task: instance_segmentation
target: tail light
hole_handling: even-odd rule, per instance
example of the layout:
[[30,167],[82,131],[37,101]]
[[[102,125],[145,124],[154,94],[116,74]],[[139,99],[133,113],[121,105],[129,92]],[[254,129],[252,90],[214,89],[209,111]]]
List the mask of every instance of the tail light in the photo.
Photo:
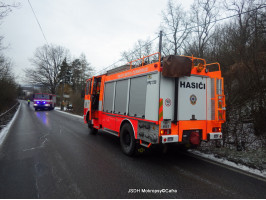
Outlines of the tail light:
[[221,132],[221,127],[215,127],[211,129],[213,130],[211,131],[216,132]]
[[171,129],[161,129],[160,132],[161,135],[166,135],[171,134]]

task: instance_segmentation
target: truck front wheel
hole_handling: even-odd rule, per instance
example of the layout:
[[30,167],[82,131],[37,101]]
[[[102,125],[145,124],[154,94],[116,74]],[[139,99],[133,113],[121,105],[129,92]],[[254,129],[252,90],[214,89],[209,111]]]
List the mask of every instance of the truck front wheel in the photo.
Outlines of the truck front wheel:
[[127,123],[123,125],[120,132],[120,142],[123,153],[124,153],[129,156],[133,156],[135,153],[136,145],[136,141],[135,139],[133,130],[131,125]]
[[88,122],[89,135],[90,134],[94,135],[97,134],[98,130],[99,129],[94,128],[92,124]]
[[89,130],[89,134],[94,135],[97,133],[98,133],[98,129],[92,127],[94,126],[89,124],[88,126]]

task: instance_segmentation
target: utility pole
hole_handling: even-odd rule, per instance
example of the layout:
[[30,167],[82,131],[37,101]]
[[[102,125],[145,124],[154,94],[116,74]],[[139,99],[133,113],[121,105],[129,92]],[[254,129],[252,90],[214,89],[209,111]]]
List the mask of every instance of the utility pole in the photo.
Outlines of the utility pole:
[[161,57],[162,45],[162,30],[160,31],[159,40],[159,51]]
[[63,100],[64,102],[63,98],[64,100],[64,89],[65,79],[64,77],[61,81],[61,85],[62,83],[61,88],[62,88],[60,100],[61,102],[60,107],[61,105],[61,111],[65,110],[64,109],[64,105]]

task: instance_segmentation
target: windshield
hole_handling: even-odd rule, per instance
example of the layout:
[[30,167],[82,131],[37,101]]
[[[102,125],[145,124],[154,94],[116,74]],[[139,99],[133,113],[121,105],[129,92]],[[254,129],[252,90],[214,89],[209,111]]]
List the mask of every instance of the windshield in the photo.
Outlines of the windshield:
[[49,95],[47,94],[35,94],[35,99],[49,99]]

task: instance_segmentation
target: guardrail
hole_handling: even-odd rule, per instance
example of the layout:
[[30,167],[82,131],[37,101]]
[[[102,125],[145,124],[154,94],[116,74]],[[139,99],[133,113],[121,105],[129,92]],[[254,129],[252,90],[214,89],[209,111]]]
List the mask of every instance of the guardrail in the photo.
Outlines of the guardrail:
[[0,113],[0,118],[7,114],[8,113],[13,109],[20,103],[18,102],[14,105],[8,110],[1,114]]

